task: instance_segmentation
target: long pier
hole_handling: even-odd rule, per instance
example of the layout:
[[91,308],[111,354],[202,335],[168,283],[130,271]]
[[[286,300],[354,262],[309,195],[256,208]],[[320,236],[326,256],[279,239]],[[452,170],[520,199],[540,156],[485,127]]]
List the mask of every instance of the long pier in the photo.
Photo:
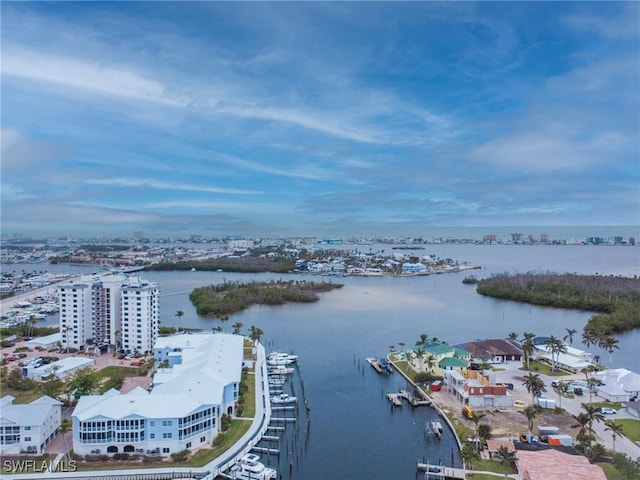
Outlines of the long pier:
[[424,472],[424,479],[459,479],[463,480],[466,478],[464,469],[461,469],[430,464],[418,463],[417,468],[418,472]]

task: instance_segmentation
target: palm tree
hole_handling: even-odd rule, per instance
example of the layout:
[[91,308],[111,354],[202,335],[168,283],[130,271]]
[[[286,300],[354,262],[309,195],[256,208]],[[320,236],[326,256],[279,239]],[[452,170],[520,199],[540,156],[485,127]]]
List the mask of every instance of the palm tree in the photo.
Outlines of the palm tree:
[[589,431],[590,435],[593,435],[593,430],[592,426],[595,419],[596,422],[604,421],[604,416],[600,412],[599,408],[591,404],[582,405],[584,409],[588,420]]
[[35,316],[31,315],[29,319],[30,327],[29,333],[29,337],[33,337],[33,330],[35,326],[37,323],[37,319]]
[[552,365],[552,369],[551,374],[553,375],[555,373],[557,360],[559,360],[559,353],[566,353],[567,351],[566,345],[559,339],[552,335],[546,342],[549,347],[551,355]]
[[534,405],[535,396],[539,393],[547,392],[544,382],[538,374],[529,373],[525,378],[523,384],[526,388],[528,392],[532,394],[532,400],[531,405]]
[[429,372],[432,372],[434,367],[436,364],[436,359],[434,355],[430,353],[428,353],[426,357],[426,365]]
[[178,319],[178,321],[180,320],[183,315],[184,317],[184,312],[180,310],[178,310],[175,314],[175,315]]
[[618,342],[619,344],[619,340],[611,336],[605,336],[599,340],[599,347],[605,350],[609,353],[609,364],[611,367],[612,361],[612,354],[615,349],[619,349]]
[[606,427],[604,431],[610,431],[612,434],[613,448],[614,454],[616,450],[615,447],[616,437],[622,437],[624,434],[623,424],[616,424],[614,420],[612,420],[605,422]]
[[479,454],[475,451],[474,447],[468,443],[465,443],[461,450],[461,456],[464,463],[465,470],[466,469],[472,470],[474,461],[480,458]]
[[471,420],[474,422],[475,426],[475,436],[476,448],[478,448],[479,439],[478,432],[479,427],[479,423],[486,415],[485,413],[481,413],[473,412],[472,415]]
[[250,329],[250,335],[253,342],[256,347],[258,343],[260,341],[261,337],[264,333],[260,328],[255,326],[251,326]]
[[242,329],[243,325],[244,324],[240,322],[236,322],[236,323],[232,325],[233,329],[233,334],[237,334],[236,335],[240,334],[240,330]]
[[567,382],[561,381],[560,380],[557,387],[556,387],[559,399],[559,401],[558,405],[561,410],[562,407],[562,398],[568,393],[569,389],[569,385]]
[[521,343],[523,351],[525,357],[527,370],[531,369],[530,368],[530,357],[533,353],[534,349],[534,345],[533,340],[535,338],[535,334],[526,331],[523,335],[522,343]]
[[578,425],[580,428],[578,435],[582,435],[586,434],[588,425],[589,425],[589,418],[587,414],[583,412],[581,412],[575,417],[578,422]]
[[499,447],[496,453],[496,457],[500,460],[500,465],[507,465],[511,466],[516,460],[516,456],[515,451],[511,451],[508,447],[503,445],[503,446]]
[[414,352],[418,361],[419,367],[419,372],[423,372],[423,359],[426,352],[426,351],[423,347],[419,346],[414,349]]
[[528,427],[529,439],[532,435],[532,433],[534,424],[534,420],[537,415],[538,410],[535,406],[531,405],[530,405],[525,408],[524,412],[526,417],[528,421]]
[[569,342],[569,344],[572,345],[573,340],[573,336],[577,333],[577,329],[567,328],[566,327],[567,335],[565,335],[563,339],[565,342],[568,338]]
[[589,329],[585,327],[582,334],[582,344],[584,344],[587,348],[592,345],[594,345],[598,343],[598,336],[596,333]]
[[419,339],[416,343],[416,345],[422,345],[426,344],[427,338],[428,340],[428,335],[425,333],[421,333],[420,336],[420,341]]
[[518,338],[518,334],[515,332],[510,332],[507,338],[510,340],[517,340]]

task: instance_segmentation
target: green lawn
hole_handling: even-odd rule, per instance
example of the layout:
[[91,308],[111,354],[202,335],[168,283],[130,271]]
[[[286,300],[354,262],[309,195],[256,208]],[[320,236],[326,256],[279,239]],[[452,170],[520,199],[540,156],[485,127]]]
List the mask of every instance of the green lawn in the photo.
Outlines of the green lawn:
[[16,404],[24,404],[29,403],[38,398],[42,396],[42,394],[36,390],[30,390],[24,391],[12,389],[6,386],[3,381],[0,387],[3,396],[10,395],[14,397],[15,399],[13,403]]
[[248,388],[247,392],[244,395],[244,401],[242,407],[242,417],[249,418],[255,417],[255,413],[256,409],[255,404],[255,375],[253,371],[242,375],[242,384],[246,385]]
[[412,369],[408,364],[406,360],[396,360],[398,361],[393,361],[393,364],[409,378],[413,381],[414,377],[416,374],[415,370]]
[[[498,461],[490,460],[478,460],[473,462],[473,467],[474,471],[485,471],[503,474],[505,473],[510,474],[514,473],[512,467],[509,465],[501,465]],[[480,475],[474,475],[474,478],[478,478]],[[494,479],[497,477],[493,477]]]
[[617,424],[623,425],[624,435],[632,441],[636,442],[640,441],[640,420],[630,419],[619,419],[609,418]]
[[[534,360],[530,360],[530,367],[529,371],[536,373],[539,373],[547,375],[551,375],[551,365],[547,364],[548,363],[541,362]],[[566,376],[571,374],[567,372],[562,370],[561,370],[556,369],[556,370],[553,376]],[[523,363],[523,370],[527,371],[526,367],[526,363]]]
[[611,463],[597,463],[596,465],[600,466],[603,470],[608,480],[627,480],[626,477],[619,473]]

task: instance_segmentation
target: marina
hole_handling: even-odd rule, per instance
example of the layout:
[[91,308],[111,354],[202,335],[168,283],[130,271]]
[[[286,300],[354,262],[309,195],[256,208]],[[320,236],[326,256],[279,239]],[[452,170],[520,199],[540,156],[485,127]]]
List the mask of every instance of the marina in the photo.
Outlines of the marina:
[[[313,304],[253,308],[233,316],[233,322],[259,326],[266,332],[262,340],[272,350],[303,352],[304,396],[297,373],[269,377],[284,386],[284,390],[299,398],[299,422],[270,424],[266,435],[280,436],[280,443],[261,442],[260,446],[278,446],[281,455],[259,453],[262,462],[277,469],[279,478],[303,478],[307,480],[323,480],[337,473],[343,478],[412,479],[416,473],[416,458],[424,459],[421,463],[439,464],[440,460],[450,468],[452,450],[454,467],[461,467],[457,444],[436,411],[430,408],[395,408],[391,414],[386,392],[399,392],[399,376],[378,375],[363,359],[372,353],[386,351],[389,344],[402,341],[412,346],[421,332],[448,339],[453,343],[473,338],[505,337],[510,331],[523,332],[535,325],[534,333],[563,336],[565,327],[580,329],[589,317],[589,313],[543,308],[496,300],[477,295],[473,289],[461,283],[462,275],[451,274],[409,278],[367,278],[351,277],[339,280],[345,287],[324,296],[321,301]],[[513,270],[540,269],[584,273],[629,273],[638,260],[629,256],[635,249],[595,247],[562,247],[454,245],[429,246],[439,255],[471,258],[483,265],[483,275]],[[149,272],[144,275],[162,284],[161,324],[210,330],[217,325],[229,331],[231,323],[198,316],[187,298],[191,288],[226,281],[266,280],[299,277],[273,274],[246,275],[223,272]],[[620,349],[613,353],[614,365],[632,368],[637,364],[635,347],[640,340],[639,331],[620,335]],[[445,430],[440,441],[425,433],[425,421],[440,420]],[[306,397],[312,401],[311,427],[306,435]],[[371,458],[366,468],[352,458]],[[174,316],[177,310],[186,312],[180,321]],[[607,358],[596,346],[589,349]],[[509,323],[508,329],[496,317]],[[293,380],[295,391],[288,390]],[[327,458],[335,459],[329,466]]]

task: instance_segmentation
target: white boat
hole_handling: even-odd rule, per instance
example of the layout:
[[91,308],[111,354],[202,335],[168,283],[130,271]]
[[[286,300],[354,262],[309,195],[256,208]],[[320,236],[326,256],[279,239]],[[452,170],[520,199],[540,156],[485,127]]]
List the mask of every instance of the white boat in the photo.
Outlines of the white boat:
[[438,421],[431,421],[431,429],[434,434],[438,437],[442,436],[443,430],[442,424]]
[[234,465],[231,468],[229,472],[231,477],[235,479],[246,480],[267,480],[274,479],[278,476],[276,470],[266,466],[261,462],[259,460],[259,456],[255,454],[246,454]]
[[267,364],[272,366],[287,365],[291,364],[296,362],[299,356],[281,352],[271,352],[267,357]]
[[288,395],[284,393],[277,396],[271,397],[271,403],[274,404],[287,404],[296,403],[297,401],[297,397]]
[[278,375],[276,376],[286,375],[290,374],[294,372],[294,369],[292,368],[287,367],[283,366],[277,366],[268,372],[268,375]]

